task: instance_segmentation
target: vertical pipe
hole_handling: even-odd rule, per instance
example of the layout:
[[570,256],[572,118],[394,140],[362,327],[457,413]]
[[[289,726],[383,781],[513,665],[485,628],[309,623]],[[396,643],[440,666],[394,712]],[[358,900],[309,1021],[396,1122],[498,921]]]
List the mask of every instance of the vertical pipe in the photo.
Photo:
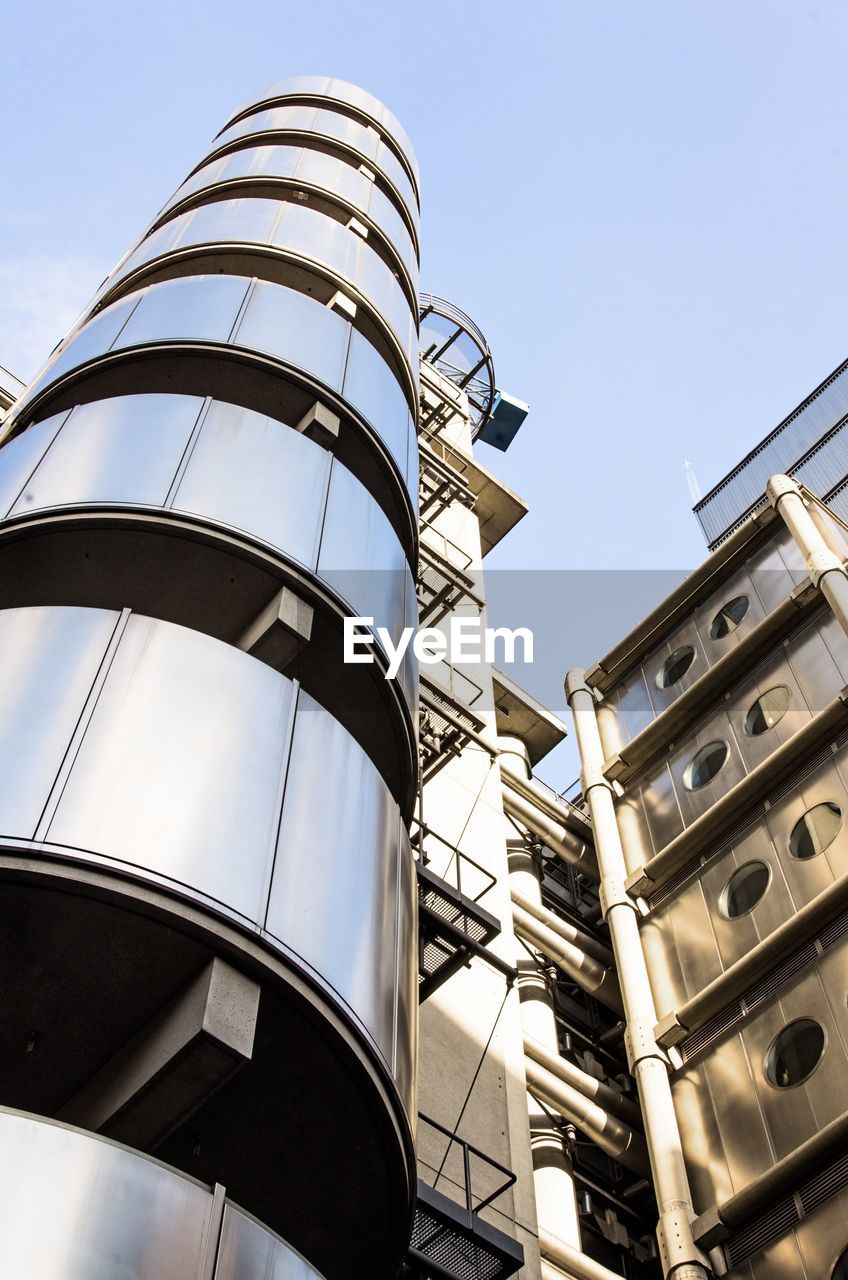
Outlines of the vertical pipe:
[[656,1014],[641,943],[636,905],[625,892],[626,867],[617,824],[611,785],[603,774],[604,753],[595,712],[595,699],[580,670],[570,671],[566,679],[566,695],[572,712],[581,760],[583,793],[589,807],[601,877],[600,897],[604,916],[610,931],[627,1022],[626,1043],[630,1068],[637,1081],[659,1214],[658,1237],[664,1274],[670,1280],[706,1280],[708,1272],[692,1235],[693,1210],[677,1121],[674,1110],[666,1059],[654,1036]]
[[[540,1233],[544,1232],[579,1254],[581,1245],[577,1200],[570,1159],[564,1147],[560,1130],[553,1124],[545,1108],[528,1091],[527,1102],[536,1210]],[[547,976],[521,948],[517,966],[519,973],[518,986],[522,1032],[558,1055],[559,1047],[554,1010]],[[541,907],[541,888],[536,859],[527,848],[509,849],[510,885],[529,901]],[[519,766],[529,778],[530,772],[524,747],[518,739],[498,739],[502,749],[512,754],[510,765],[514,773]]]
[[848,635],[848,578],[842,559],[829,547],[810,514],[800,486],[788,476],[779,474],[772,477],[767,484],[767,494],[772,506],[777,510],[790,532],[804,559],[814,585],[821,591],[844,632]]

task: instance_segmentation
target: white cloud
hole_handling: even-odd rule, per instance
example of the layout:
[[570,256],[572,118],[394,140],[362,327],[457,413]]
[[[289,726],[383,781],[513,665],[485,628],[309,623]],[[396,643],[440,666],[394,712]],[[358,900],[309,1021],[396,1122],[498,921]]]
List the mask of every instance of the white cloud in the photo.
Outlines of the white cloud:
[[56,259],[47,254],[23,256],[14,262],[0,260],[0,364],[24,382],[30,381],[52,350],[64,336],[95,291],[105,273],[101,267],[89,261],[68,256]]

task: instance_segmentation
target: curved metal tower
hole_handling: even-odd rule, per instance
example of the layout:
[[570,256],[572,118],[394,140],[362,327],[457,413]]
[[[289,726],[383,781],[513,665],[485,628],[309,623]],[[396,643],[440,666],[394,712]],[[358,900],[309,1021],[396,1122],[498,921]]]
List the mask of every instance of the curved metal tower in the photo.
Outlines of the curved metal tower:
[[0,1036],[0,1177],[9,1182],[1,1259],[44,1277],[111,1277],[110,1255],[159,1280],[290,1275],[291,1245],[327,1278],[390,1274],[406,1249],[414,1190],[415,1040],[417,1019],[416,892],[407,831],[416,784],[416,673],[408,662],[397,681],[385,680],[382,649],[374,666],[343,664],[343,618],[366,615],[393,634],[416,620],[418,332],[418,174],[408,139],[394,117],[370,95],[341,81],[309,76],[277,85],[236,112],[207,154],[102,287],[85,317],[6,419],[0,456],[0,865],[8,1002]]

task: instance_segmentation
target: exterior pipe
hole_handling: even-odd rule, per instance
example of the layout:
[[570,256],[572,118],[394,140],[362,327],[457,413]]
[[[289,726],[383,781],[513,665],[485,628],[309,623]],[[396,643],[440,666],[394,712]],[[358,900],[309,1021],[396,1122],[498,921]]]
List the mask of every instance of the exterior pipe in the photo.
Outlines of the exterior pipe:
[[566,680],[566,695],[572,712],[582,764],[582,787],[589,807],[601,877],[600,896],[604,917],[609,927],[620,981],[627,1027],[625,1038],[630,1068],[637,1080],[654,1187],[660,1214],[657,1233],[664,1275],[670,1280],[707,1280],[706,1260],[694,1242],[692,1230],[694,1215],[677,1120],[672,1098],[667,1061],[654,1036],[656,1013],[639,931],[637,906],[625,891],[626,870],[611,786],[603,773],[604,755],[595,712],[595,698],[581,671],[572,670]]
[[570,1280],[621,1280],[621,1276],[573,1248],[558,1238],[540,1228],[539,1235],[539,1246],[542,1259],[542,1272],[543,1280],[560,1280],[563,1275]]
[[594,1102],[632,1127],[641,1129],[641,1114],[637,1105],[616,1090],[579,1068],[557,1053],[553,1053],[537,1041],[525,1034],[524,1047],[526,1056],[558,1078],[563,1084],[576,1089],[587,1099]]
[[554,1109],[566,1120],[579,1128],[602,1150],[628,1168],[640,1175],[645,1175],[649,1170],[648,1155],[644,1138],[619,1119],[611,1115],[596,1103],[586,1098],[577,1090],[526,1056],[525,1069],[528,1089],[534,1096]]
[[810,515],[808,504],[798,483],[786,475],[778,474],[769,479],[766,496],[782,518],[802,554],[814,585],[822,592],[844,632],[848,635],[848,576],[842,559],[830,548]]
[[580,838],[586,841],[591,841],[591,827],[586,818],[570,804],[562,802],[532,779],[517,771],[515,763],[516,758],[514,752],[501,749],[499,760],[505,784],[538,809],[555,823],[561,824]]
[[622,1012],[623,1007],[616,977],[612,970],[603,966],[598,960],[585,954],[580,948],[558,936],[519,906],[513,905],[513,921],[516,934],[537,946],[540,951],[557,965],[584,990],[618,1013]]
[[592,848],[559,823],[553,821],[532,802],[524,798],[514,786],[511,776],[503,779],[503,805],[505,810],[524,824],[533,832],[555,853],[565,862],[585,872],[595,880],[599,877]]
[[613,967],[614,958],[611,950],[593,937],[540,904],[535,903],[526,897],[517,889],[511,886],[511,895],[513,903],[532,916],[562,939],[579,947],[582,951],[598,960],[607,967]]

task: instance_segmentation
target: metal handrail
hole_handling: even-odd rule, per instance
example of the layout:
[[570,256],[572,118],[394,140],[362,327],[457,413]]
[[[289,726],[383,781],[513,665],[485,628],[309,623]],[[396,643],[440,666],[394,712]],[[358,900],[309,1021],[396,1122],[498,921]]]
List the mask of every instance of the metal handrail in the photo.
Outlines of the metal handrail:
[[[517,1175],[492,1157],[488,1156],[470,1143],[431,1118],[419,1112],[418,1120],[438,1131],[449,1139],[445,1155],[445,1159],[453,1144],[458,1144],[462,1148],[465,1201],[465,1207],[469,1213],[477,1214],[514,1185],[517,1179]],[[505,1176],[505,1181],[486,1197],[480,1200],[475,1208],[473,1202],[471,1163],[471,1156],[476,1157],[488,1166]]]
[[[425,823],[418,823],[416,832],[411,838],[418,841],[418,847],[423,865],[428,865],[429,859],[424,848],[424,840],[431,837],[451,851],[454,856],[449,859],[445,872],[455,861],[456,867],[456,888],[459,893],[463,894],[461,879],[461,862],[469,864],[489,882],[476,896],[463,895],[476,904],[497,884],[497,878],[467,854],[458,849],[455,845],[440,835]],[[447,877],[442,875],[443,881]]]

